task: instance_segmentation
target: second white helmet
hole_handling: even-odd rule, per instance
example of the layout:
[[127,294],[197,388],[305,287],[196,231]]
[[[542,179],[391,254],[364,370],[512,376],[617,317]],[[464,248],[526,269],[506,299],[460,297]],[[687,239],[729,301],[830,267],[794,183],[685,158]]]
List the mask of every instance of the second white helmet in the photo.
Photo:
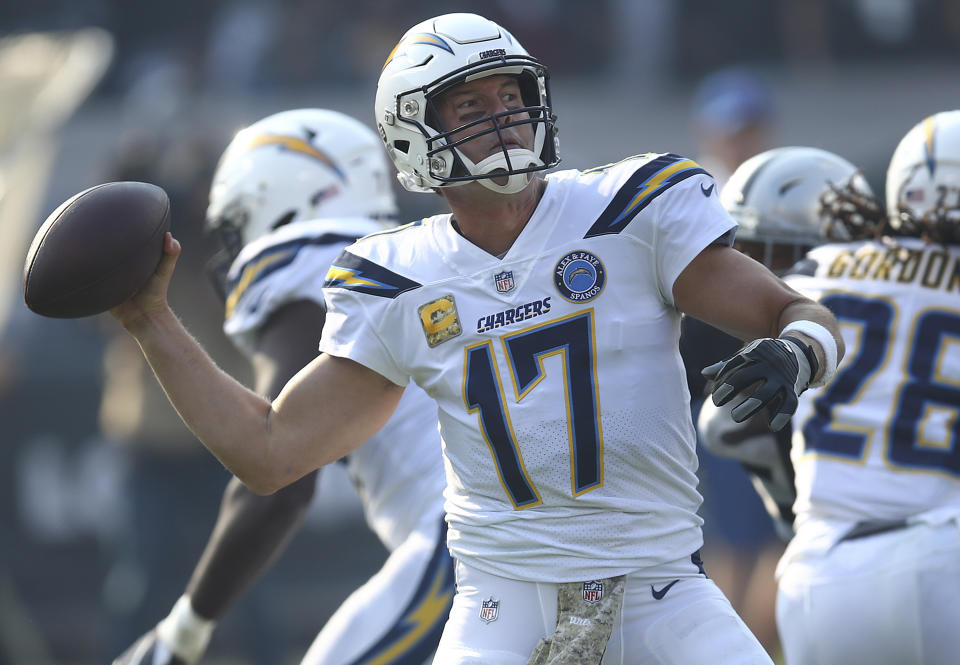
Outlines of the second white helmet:
[[811,147],[792,146],[772,149],[751,157],[737,168],[721,192],[721,202],[738,223],[737,239],[782,244],[813,246],[828,240],[840,241],[873,236],[882,221],[882,211],[869,185],[852,163],[829,151]]
[[367,217],[377,219],[393,219],[398,211],[389,176],[389,169],[380,140],[375,132],[354,118],[332,110],[307,108],[285,111],[271,115],[240,131],[225,150],[214,174],[207,213],[207,228],[240,236],[229,250],[234,254],[244,245],[290,222],[339,217]]
[[[376,122],[389,155],[397,168],[399,181],[409,191],[428,192],[437,187],[454,186],[478,181],[489,189],[502,193],[514,193],[526,187],[535,172],[550,168],[558,163],[555,120],[551,106],[548,68],[531,56],[507,30],[492,21],[474,14],[457,13],[439,16],[419,23],[408,30],[387,58],[379,79],[375,105]],[[491,75],[517,76],[523,105],[506,113],[486,116],[463,127],[442,127],[438,121],[433,102],[439,95],[457,85]],[[500,139],[501,149],[476,164],[454,144],[462,144],[465,139],[451,140],[454,130],[473,131],[466,140],[498,131],[496,125],[505,114],[511,117],[510,125],[529,124],[533,126],[534,142],[532,149],[509,147]]]

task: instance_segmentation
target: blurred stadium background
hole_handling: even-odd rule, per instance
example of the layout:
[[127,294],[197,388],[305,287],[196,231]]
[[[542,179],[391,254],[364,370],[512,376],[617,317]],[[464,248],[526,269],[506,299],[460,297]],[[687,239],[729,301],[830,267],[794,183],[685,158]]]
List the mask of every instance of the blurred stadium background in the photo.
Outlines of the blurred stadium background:
[[[882,192],[885,166],[898,139],[927,114],[960,106],[960,4],[955,0],[668,0],[493,0],[484,3],[448,1],[216,0],[10,0],[0,7],[0,481],[0,665],[104,664],[163,616],[180,594],[212,524],[227,474],[181,426],[132,346],[108,317],[67,321],[41,319],[24,308],[19,291],[23,257],[34,231],[60,200],[105,180],[146,180],[165,187],[173,199],[174,231],[186,247],[171,297],[177,311],[222,365],[245,379],[247,368],[219,331],[220,306],[202,271],[213,248],[200,231],[214,159],[239,127],[278,110],[307,106],[330,107],[369,121],[380,64],[406,27],[434,14],[476,10],[508,26],[530,52],[551,66],[564,166],[585,168],[649,150],[697,155],[704,149],[696,129],[699,83],[724,67],[745,68],[764,81],[772,101],[769,145],[805,144],[833,150],[863,167],[875,191]],[[366,530],[346,480],[334,473],[327,477],[309,523],[278,564],[219,628],[207,662],[262,665],[296,662],[324,620],[383,560],[384,549]],[[403,217],[412,218],[438,210],[439,198],[402,194]]]

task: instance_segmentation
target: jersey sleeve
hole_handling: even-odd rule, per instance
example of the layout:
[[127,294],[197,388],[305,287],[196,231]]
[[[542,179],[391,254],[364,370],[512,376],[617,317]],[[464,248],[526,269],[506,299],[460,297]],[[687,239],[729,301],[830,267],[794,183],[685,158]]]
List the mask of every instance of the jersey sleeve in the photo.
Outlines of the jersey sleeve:
[[294,301],[308,300],[324,306],[322,287],[327,267],[343,248],[346,243],[318,244],[301,240],[271,247],[257,254],[231,271],[234,276],[225,306],[224,331],[237,348],[248,355],[254,353],[257,333],[278,309]]
[[652,214],[639,221],[634,230],[651,249],[656,269],[656,279],[664,302],[673,305],[673,284],[683,271],[698,254],[711,245],[718,244],[732,246],[737,224],[720,203],[714,180],[705,170],[689,178],[684,179],[668,189],[650,206]]
[[[736,224],[720,203],[714,179],[694,161],[669,153],[640,168],[630,179],[637,182],[635,200],[647,210],[633,218],[623,231],[638,240],[653,253],[652,262],[662,299],[670,305],[674,305],[672,289],[676,278],[702,250],[713,244],[732,245]],[[632,184],[629,180],[625,189]]]
[[319,351],[335,356],[349,358],[382,375],[399,386],[407,386],[410,378],[390,349],[383,334],[390,326],[391,303],[403,289],[395,283],[402,278],[392,272],[388,274],[399,279],[387,280],[383,278],[388,271],[382,270],[376,275],[382,279],[373,279],[368,269],[366,274],[356,266],[361,264],[367,267],[375,265],[344,251],[331,267],[323,288],[327,310],[327,314],[319,346]]

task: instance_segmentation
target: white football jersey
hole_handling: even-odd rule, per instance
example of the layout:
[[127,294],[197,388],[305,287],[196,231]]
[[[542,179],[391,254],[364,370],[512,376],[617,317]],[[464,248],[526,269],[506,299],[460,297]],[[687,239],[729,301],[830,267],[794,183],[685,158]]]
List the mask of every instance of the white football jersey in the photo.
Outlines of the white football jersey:
[[801,266],[806,275],[792,275],[786,279],[794,288],[826,305],[837,316],[847,350],[836,377],[825,387],[803,393],[793,421],[794,435],[791,455],[796,469],[797,501],[795,505],[798,536],[790,548],[828,548],[857,521],[914,518],[940,520],[946,515],[960,515],[960,246],[925,245],[921,240],[898,239],[895,246],[872,241],[821,246],[811,251]]
[[691,555],[702,543],[694,436],[686,380],[678,349],[679,315],[671,299],[675,278],[702,249],[717,241],[728,242],[734,223],[718,202],[712,178],[693,161],[673,154],[648,154],[589,171],[564,171],[549,175],[542,201],[503,259],[485,253],[456,232],[447,213],[360,240],[334,262],[324,288],[329,309],[320,350],[356,360],[402,386],[411,379],[438,402],[447,473],[446,506],[451,552],[481,570],[522,581],[563,582],[603,578]]
[[[414,387],[406,391],[396,411],[386,425],[372,438],[344,459],[348,474],[361,499],[366,521],[390,551],[404,540],[426,514],[441,514],[444,477],[435,403],[420,389]],[[246,245],[233,263],[228,274],[228,294],[224,330],[241,350],[251,355],[256,332],[277,309],[290,302],[309,300],[324,306],[322,282],[332,261],[348,245],[363,235],[385,229],[383,224],[368,218],[295,222]]]

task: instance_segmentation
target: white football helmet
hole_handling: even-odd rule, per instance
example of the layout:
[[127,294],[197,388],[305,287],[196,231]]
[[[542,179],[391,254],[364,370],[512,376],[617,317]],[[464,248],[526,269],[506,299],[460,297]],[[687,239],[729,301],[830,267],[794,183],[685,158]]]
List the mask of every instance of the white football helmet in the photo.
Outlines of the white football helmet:
[[290,222],[337,217],[365,217],[390,220],[396,217],[397,209],[382,146],[375,132],[354,118],[335,111],[322,109],[296,109],[271,115],[240,131],[224,151],[214,174],[206,217],[208,230],[218,231],[232,259],[244,245]]
[[[476,181],[498,193],[515,193],[526,187],[534,172],[548,169],[558,164],[555,119],[551,106],[547,67],[531,56],[510,33],[496,23],[475,14],[457,13],[439,16],[422,22],[409,29],[387,58],[380,76],[375,104],[375,117],[380,134],[397,169],[399,182],[409,191],[428,192],[437,187],[460,185]],[[460,127],[441,127],[433,104],[437,96],[457,85],[490,75],[516,75],[521,89],[522,107],[484,117]],[[507,147],[500,136],[501,150],[477,163],[471,162],[457,146],[478,136],[495,133],[499,136],[501,127],[531,124],[534,130],[534,150]],[[474,127],[475,132],[454,142],[449,139],[452,132]],[[507,116],[513,117],[508,124],[497,126]],[[530,116],[517,121],[518,113]]]
[[776,148],[751,157],[737,168],[721,192],[721,202],[739,225],[736,236],[740,240],[811,247],[828,240],[841,241],[873,236],[882,221],[882,211],[869,185],[854,165],[835,154],[818,148],[797,146]]
[[895,150],[888,168],[886,184],[886,203],[891,226],[898,235],[926,235],[933,240],[944,243],[960,243],[960,109],[937,113],[928,117],[913,127],[902,139]]

